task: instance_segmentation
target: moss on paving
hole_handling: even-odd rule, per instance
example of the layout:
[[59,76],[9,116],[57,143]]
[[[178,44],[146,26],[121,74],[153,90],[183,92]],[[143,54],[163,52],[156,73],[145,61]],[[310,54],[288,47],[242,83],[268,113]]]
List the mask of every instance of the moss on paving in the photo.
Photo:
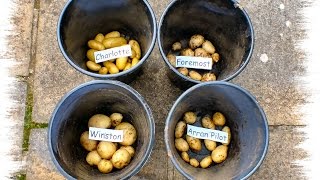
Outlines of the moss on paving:
[[16,180],[26,180],[26,174],[19,174],[16,176]]

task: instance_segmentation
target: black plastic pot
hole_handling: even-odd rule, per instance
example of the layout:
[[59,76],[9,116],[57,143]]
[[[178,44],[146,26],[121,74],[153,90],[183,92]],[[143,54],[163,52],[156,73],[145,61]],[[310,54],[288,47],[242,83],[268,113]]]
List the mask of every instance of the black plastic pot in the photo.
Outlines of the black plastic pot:
[[[245,179],[252,175],[259,167],[263,161],[267,152],[269,139],[268,125],[266,117],[263,110],[259,105],[255,98],[248,92],[241,87],[225,82],[210,82],[196,85],[192,87],[182,94],[175,102],[166,119],[165,132],[166,147],[170,158],[176,168],[188,179],[224,179],[228,180],[235,179]],[[192,111],[204,113],[219,111],[225,115],[227,123],[231,130],[232,137],[228,152],[228,157],[223,163],[213,165],[207,169],[195,168],[183,160],[174,145],[175,137],[174,133],[176,124],[186,111]],[[203,157],[199,155],[195,157],[200,161]]]
[[[155,128],[152,113],[144,99],[133,89],[127,85],[117,81],[105,80],[97,80],[80,85],[65,95],[57,105],[53,113],[49,124],[48,137],[48,145],[51,157],[59,172],[68,179],[127,179],[139,172],[150,156],[154,144],[155,136]],[[97,168],[87,164],[86,159],[87,151],[80,145],[80,134],[88,129],[88,119],[95,114],[100,113],[109,115],[113,112],[121,112],[124,116],[124,120],[128,121],[134,125],[137,131],[137,139],[134,145],[136,151],[135,155],[128,166],[123,169],[107,174],[100,173]]]
[[[129,83],[136,77],[142,65],[148,58],[154,46],[156,38],[156,19],[153,11],[147,0],[69,0],[61,12],[57,28],[57,34],[59,46],[62,53],[70,65],[82,73],[96,78],[113,79]],[[104,34],[116,30],[128,36],[137,40],[140,44],[142,52],[142,56],[140,62],[135,66],[129,70],[116,74],[101,75],[88,70],[86,66],[86,53],[88,49],[87,42],[95,37],[99,32]]]
[[216,75],[218,81],[228,81],[234,78],[245,68],[249,61],[252,54],[254,43],[254,36],[253,27],[248,14],[246,12],[236,1],[232,0],[173,0],[168,6],[161,17],[158,30],[158,42],[161,54],[168,67],[168,75],[172,82],[182,89],[185,89],[201,82],[199,81],[193,80],[181,74],[171,65],[166,57],[175,41],[189,41],[190,37],[195,34],[201,34],[215,45],[217,51],[220,55],[221,59],[211,71]]

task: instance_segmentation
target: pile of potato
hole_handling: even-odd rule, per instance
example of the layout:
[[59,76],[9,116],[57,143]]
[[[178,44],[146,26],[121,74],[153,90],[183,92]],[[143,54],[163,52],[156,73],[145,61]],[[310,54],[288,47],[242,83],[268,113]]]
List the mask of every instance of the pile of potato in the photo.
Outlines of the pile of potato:
[[[188,43],[188,45],[184,45],[180,42],[177,42],[173,43],[171,51],[167,54],[167,58],[172,66],[176,68],[176,56],[189,56],[200,57],[211,58],[213,63],[213,65],[219,61],[220,57],[219,53],[216,52],[216,49],[214,45],[210,41],[205,39],[203,35],[196,34],[191,37]],[[189,70],[190,69],[183,67],[181,67],[177,69],[180,73],[194,80],[201,81],[215,81],[216,79],[216,75],[212,72],[206,72],[201,74],[200,72],[195,69]]]
[[[185,112],[183,118],[184,119],[180,121],[176,124],[175,131],[175,146],[177,150],[181,152],[181,156],[183,160],[191,165],[191,166],[196,167],[206,168],[215,163],[222,163],[227,157],[228,145],[230,144],[231,136],[231,132],[229,127],[225,126],[226,120],[225,116],[220,112],[214,112],[213,116],[207,115],[200,117],[201,121],[202,127],[215,130],[221,130],[228,133],[228,138],[227,143],[221,143],[206,139],[202,140],[186,135],[187,124],[194,124],[198,120],[197,116],[195,112]],[[189,156],[191,150],[195,155],[203,149],[201,148],[205,148],[212,153],[205,157],[199,161],[194,157]],[[201,147],[203,143],[205,147]]]
[[123,130],[124,132],[123,142],[115,143],[116,142],[98,141],[89,139],[89,130],[82,133],[80,138],[80,142],[83,148],[89,152],[86,157],[87,163],[92,166],[97,166],[98,170],[102,173],[110,173],[114,168],[121,169],[127,166],[130,162],[135,153],[135,150],[132,146],[137,139],[137,135],[136,130],[133,125],[127,122],[122,122],[123,115],[119,113],[113,113],[109,117],[103,114],[97,114],[91,117],[88,122],[88,127],[104,128],[108,129],[113,128],[116,130]]
[[[88,59],[86,65],[88,69],[94,72],[98,72],[100,74],[115,74],[120,72],[125,71],[131,68],[137,64],[141,58],[141,49],[139,43],[134,39],[128,40],[117,31],[113,31],[104,35],[101,33],[97,34],[93,40],[89,40],[87,44],[90,49],[88,50],[86,55]],[[132,55],[129,57],[123,57],[115,59],[109,60],[99,64],[95,63],[94,52],[112,48],[127,45],[128,43],[131,47]]]

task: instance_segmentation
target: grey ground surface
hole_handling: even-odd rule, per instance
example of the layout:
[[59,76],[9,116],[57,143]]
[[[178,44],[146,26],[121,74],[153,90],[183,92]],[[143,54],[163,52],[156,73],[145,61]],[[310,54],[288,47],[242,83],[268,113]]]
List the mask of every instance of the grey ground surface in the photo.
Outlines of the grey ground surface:
[[[270,128],[270,144],[267,156],[260,169],[250,179],[302,179],[301,168],[293,162],[306,156],[304,152],[296,149],[297,142],[301,141],[303,134],[299,133],[299,127],[305,125],[301,119],[301,115],[294,110],[304,103],[305,94],[298,90],[296,78],[305,73],[302,64],[304,55],[303,51],[294,45],[305,36],[301,24],[301,17],[299,13],[304,5],[301,0],[296,1],[260,0],[252,1],[244,0],[240,2],[249,14],[255,29],[255,49],[250,62],[245,70],[231,82],[242,86],[250,91],[257,99],[266,112]],[[13,74],[17,76],[26,76],[31,79],[29,83],[29,90],[33,95],[33,104],[32,121],[40,123],[47,123],[55,106],[64,94],[81,83],[93,80],[75,70],[66,62],[59,49],[56,36],[57,19],[66,1],[50,0],[41,0],[35,2],[31,0],[24,0],[17,3],[17,8],[21,10],[16,19],[18,25],[16,29],[19,35],[13,39],[24,39],[23,43],[17,43],[14,48],[16,53],[16,58],[20,60],[23,68],[17,68]],[[156,125],[156,142],[149,160],[143,168],[133,179],[184,179],[174,167],[167,156],[164,139],[164,128],[166,116],[175,100],[183,92],[170,82],[165,73],[166,67],[160,55],[157,44],[143,68],[143,74],[130,84],[134,88],[144,97],[152,109]],[[30,138],[29,150],[26,154],[27,164],[25,168],[26,178],[31,180],[44,179],[64,179],[52,164],[47,147],[47,128],[43,129],[33,129]],[[161,1],[149,0],[158,20],[170,0]],[[20,89],[25,98],[26,93],[26,83],[21,83]],[[24,112],[23,107],[17,115],[16,119],[24,119]],[[23,105],[25,100],[17,99]],[[279,8],[283,2],[284,9]],[[21,127],[17,128],[21,131]]]

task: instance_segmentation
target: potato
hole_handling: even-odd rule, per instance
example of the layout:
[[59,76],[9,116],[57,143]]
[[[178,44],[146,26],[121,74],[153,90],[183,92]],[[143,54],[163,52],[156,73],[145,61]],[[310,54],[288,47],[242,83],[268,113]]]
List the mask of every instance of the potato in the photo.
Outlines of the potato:
[[213,151],[217,146],[217,143],[216,142],[211,140],[205,139],[204,142],[205,146],[209,151]]
[[127,40],[122,37],[111,37],[109,38],[105,38],[102,43],[106,49],[117,47],[124,45],[128,44],[127,43]]
[[170,64],[174,67],[176,67],[176,56],[172,54],[168,54],[167,57],[168,60]]
[[106,173],[104,174],[111,172],[113,170],[113,166],[111,161],[110,160],[102,159],[98,164],[98,170],[102,173]]
[[131,52],[132,55],[130,57],[131,59],[135,58],[137,54],[136,53],[132,48],[131,50],[132,54]]
[[192,166],[197,168],[199,165],[199,164],[198,160],[197,160],[193,158],[191,159],[190,160],[190,165],[192,165]]
[[120,149],[124,149],[128,151],[131,157],[133,157],[135,153],[135,149],[131,146],[121,146]]
[[190,162],[190,158],[187,152],[183,152],[182,151],[181,156],[184,161],[189,163]]
[[97,151],[101,158],[107,159],[111,159],[113,154],[116,152],[117,148],[115,144],[112,142],[103,141],[99,142],[99,143],[97,147]]
[[101,65],[89,60],[89,61],[86,62],[86,66],[87,66],[89,70],[94,71],[99,71],[101,69]]
[[135,40],[129,40],[129,44],[133,50],[134,50],[136,54],[135,58],[137,58],[139,60],[141,57],[141,49],[139,43]]
[[124,69],[122,70],[124,71],[129,70],[131,67],[132,66],[130,62],[127,62],[127,63]]
[[175,51],[181,50],[182,46],[180,42],[175,42],[172,46],[172,50]]
[[189,150],[189,146],[187,142],[187,141],[182,138],[177,138],[179,139],[175,139],[175,146],[178,151],[185,152]]
[[205,115],[201,120],[202,126],[205,128],[211,129],[215,129],[215,126],[212,120],[209,115]]
[[103,37],[106,38],[112,38],[119,37],[122,35],[117,31],[113,31],[108,33]]
[[131,157],[128,151],[124,149],[118,149],[113,155],[111,159],[111,160],[113,167],[118,168],[116,169],[121,169],[128,165],[130,163]]
[[103,114],[95,114],[97,115],[93,115],[89,120],[88,123],[88,127],[105,128],[110,128],[111,126],[111,119],[107,116]]
[[125,67],[127,63],[128,57],[119,57],[121,58],[117,58],[116,61],[116,65],[119,70],[123,70]]
[[197,48],[196,50],[195,48],[194,55],[197,57],[209,57],[210,59],[210,54],[202,48]]
[[198,34],[197,35],[193,35],[190,40],[189,42],[189,46],[191,49],[195,49],[199,47],[203,44],[205,40],[203,36]]
[[193,70],[191,70],[190,72],[189,70],[189,75],[191,79],[199,81],[202,79],[202,76],[197,72]]
[[228,134],[228,138],[227,143],[222,143],[222,144],[227,146],[228,145],[230,144],[231,138],[231,131],[229,127],[228,126],[224,126],[226,127],[223,127],[222,131],[227,133]]
[[214,55],[213,53],[211,57],[213,61],[214,62],[218,62],[220,59],[220,55],[218,53],[214,53]]
[[109,61],[106,61],[103,63],[105,67],[107,67],[110,74],[114,74],[119,73],[119,70],[117,66],[113,63]]
[[207,40],[204,40],[206,41],[202,44],[202,48],[207,52],[211,54],[214,54],[216,50],[215,49],[215,48],[211,42]]
[[104,75],[108,73],[108,69],[105,67],[101,67],[100,71],[99,69],[99,74],[100,74]]
[[116,129],[114,130],[121,130],[125,131],[123,133],[123,142],[119,142],[119,144],[127,146],[133,145],[132,144],[136,141],[137,137],[137,133],[135,128],[134,127],[134,126],[127,122],[122,122],[114,128]]
[[189,72],[187,68],[183,67],[181,68],[179,68],[178,71],[185,76],[187,76]]
[[195,56],[195,52],[191,49],[189,48],[185,48],[187,49],[183,49],[181,52],[181,55],[184,56]]
[[131,63],[131,67],[132,67],[139,63],[139,59],[137,58],[133,58]]
[[213,162],[211,156],[208,156],[206,157],[200,161],[200,165],[202,168],[206,168],[210,166],[212,163]]
[[217,113],[214,113],[213,118],[212,118],[215,125],[218,126],[224,126],[224,125],[226,121],[226,120],[223,114],[219,112],[215,112]]
[[105,49],[105,47],[101,42],[94,40],[89,40],[88,43],[88,47],[92,49],[94,49],[100,51]]
[[98,151],[92,151],[88,153],[86,157],[86,160],[88,164],[92,166],[94,165],[98,165],[101,160],[101,158],[97,152]]
[[99,33],[99,35],[98,33],[94,39],[95,40],[101,43],[102,43],[103,39],[104,39],[104,35],[101,33]]
[[175,138],[181,138],[183,136],[186,129],[186,123],[183,121],[179,121],[176,126],[175,129]]
[[188,124],[192,124],[196,122],[197,117],[195,113],[193,112],[189,112],[191,111],[184,113],[184,115],[183,120]]
[[215,81],[216,79],[216,77],[214,73],[205,73],[202,77],[201,81],[207,82],[208,81]]
[[82,133],[80,137],[80,143],[84,149],[85,148],[88,151],[92,151],[96,149],[98,142],[99,141],[89,139],[89,131],[86,131]]
[[212,160],[216,163],[220,163],[224,161],[225,161],[225,160],[227,157],[227,153],[228,147],[224,145],[222,145],[218,146],[214,151],[213,149],[211,156]]
[[186,140],[189,146],[192,151],[197,152],[201,151],[202,148],[200,139],[195,138],[188,135],[186,135]]
[[115,127],[121,123],[123,118],[123,115],[120,113],[112,113],[110,116],[111,122],[113,127]]
[[94,49],[90,49],[88,50],[86,55],[89,60],[95,62],[94,52],[96,52],[98,51]]

